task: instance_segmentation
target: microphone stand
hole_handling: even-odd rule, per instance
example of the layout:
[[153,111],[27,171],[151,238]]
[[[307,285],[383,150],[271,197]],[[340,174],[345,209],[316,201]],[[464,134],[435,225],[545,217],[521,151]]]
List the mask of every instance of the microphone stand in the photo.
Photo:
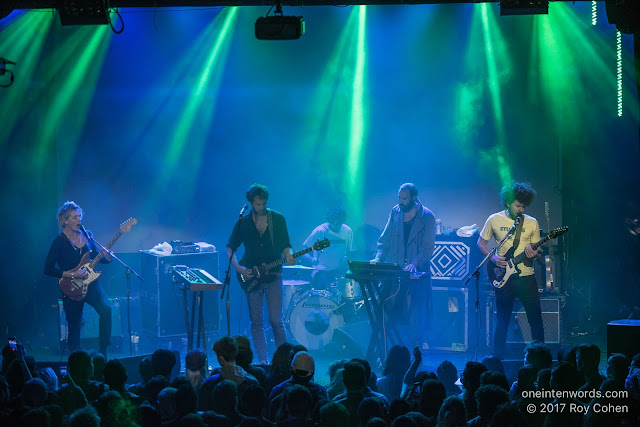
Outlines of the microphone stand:
[[[229,259],[228,267],[226,271],[221,297],[220,299],[223,299],[226,291],[226,304],[227,324],[227,328],[228,336],[231,336],[230,329],[230,271],[232,264],[232,260],[236,253],[236,249],[232,249],[230,254]],[[233,241],[234,247],[237,248],[238,244],[238,238],[240,222],[242,221],[242,216],[246,208],[243,208],[240,213],[239,218],[234,227],[236,231]]]
[[142,281],[144,280],[136,271],[132,269],[124,262],[120,259],[112,252],[107,249],[97,241],[92,238],[91,239],[101,250],[106,252],[109,257],[118,261],[121,265],[125,267],[125,271],[127,287],[127,320],[128,328],[129,344],[130,356],[132,356],[132,333],[131,329],[130,306],[130,274],[132,273]]
[[477,349],[480,332],[480,324],[479,301],[479,290],[480,270],[492,256],[496,253],[498,249],[502,247],[506,240],[516,229],[518,225],[517,220],[512,227],[507,233],[485,257],[466,280],[463,286],[466,286],[469,281],[472,277],[475,277],[475,282],[476,296],[475,300],[476,320],[476,341],[474,347],[474,353],[475,359],[477,362]]

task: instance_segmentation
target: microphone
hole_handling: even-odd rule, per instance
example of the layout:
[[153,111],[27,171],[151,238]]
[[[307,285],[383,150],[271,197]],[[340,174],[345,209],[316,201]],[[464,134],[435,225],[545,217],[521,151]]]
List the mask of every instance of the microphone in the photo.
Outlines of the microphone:
[[242,208],[239,215],[241,216],[239,217],[242,217],[244,213],[248,208],[248,205],[245,204]]
[[87,231],[82,224],[79,224],[79,228],[84,234],[87,238],[89,240],[91,240],[91,238],[88,233]]
[[514,224],[513,225],[509,231],[508,234],[515,232],[515,231],[519,225],[519,224],[521,217],[522,216],[518,215],[515,220]]

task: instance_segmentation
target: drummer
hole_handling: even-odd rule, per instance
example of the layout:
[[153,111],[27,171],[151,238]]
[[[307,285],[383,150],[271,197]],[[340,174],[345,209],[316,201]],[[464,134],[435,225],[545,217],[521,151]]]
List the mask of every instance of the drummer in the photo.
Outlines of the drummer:
[[335,282],[337,278],[343,277],[348,268],[347,259],[347,254],[352,251],[353,239],[353,232],[351,228],[344,223],[346,220],[346,211],[340,206],[331,207],[327,212],[327,222],[316,227],[303,244],[306,247],[311,247],[317,241],[326,238],[330,241],[330,246],[321,252],[314,251],[306,255],[307,259],[313,266],[319,269],[313,274],[312,287],[316,289],[323,289],[329,284]]

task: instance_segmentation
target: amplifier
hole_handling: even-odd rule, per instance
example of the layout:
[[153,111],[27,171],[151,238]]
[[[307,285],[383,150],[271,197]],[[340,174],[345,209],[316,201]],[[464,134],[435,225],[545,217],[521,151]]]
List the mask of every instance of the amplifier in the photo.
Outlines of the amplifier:
[[[562,313],[565,303],[565,297],[560,295],[557,296],[547,295],[540,297],[545,343],[549,345],[553,348],[558,348],[562,345],[564,336],[563,332]],[[532,341],[530,326],[522,303],[516,298],[507,332],[507,353],[512,348],[518,356],[522,355],[521,351],[525,345]],[[488,347],[491,348],[496,321],[495,295],[487,305],[487,310],[491,310],[491,322],[486,324],[487,332]]]
[[172,253],[175,254],[184,254],[199,253],[201,248],[197,245],[193,244],[190,245],[185,245],[177,246],[173,247],[173,249]]
[[456,351],[465,352],[469,345],[469,325],[468,318],[469,292],[468,288],[450,287],[432,287],[432,292],[434,316],[434,330],[429,332],[428,343],[430,349]]
[[[149,335],[159,337],[169,337],[186,336],[186,331],[182,284],[174,282],[174,273],[173,266],[180,265],[205,270],[215,277],[219,276],[218,257],[218,252],[204,252],[189,254],[173,254],[165,256],[153,254],[146,251],[140,251],[140,272],[145,281],[141,283],[140,304],[143,331]],[[209,334],[218,330],[219,320],[219,301],[220,297],[218,291],[211,291],[204,294],[204,309],[205,331]],[[190,301],[193,295],[188,295]],[[188,309],[192,306],[189,302]]]

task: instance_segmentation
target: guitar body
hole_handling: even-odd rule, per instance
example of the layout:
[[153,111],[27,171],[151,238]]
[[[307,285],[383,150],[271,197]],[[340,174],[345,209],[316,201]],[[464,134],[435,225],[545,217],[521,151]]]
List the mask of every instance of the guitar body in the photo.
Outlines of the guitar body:
[[[275,280],[275,275],[271,274],[270,271],[286,262],[286,258],[283,258],[268,264],[266,263],[250,267],[253,274],[253,277],[247,277],[240,273],[236,273],[238,280],[242,289],[247,292],[250,292],[256,288],[259,284]],[[315,250],[320,251],[330,246],[330,241],[326,238],[317,242],[313,246],[292,254],[291,255],[294,259],[300,256]],[[241,262],[238,263],[245,267],[249,268]]]
[[[236,273],[239,282],[241,287],[244,291],[249,292],[253,291],[257,286],[263,283],[273,280],[275,277],[274,275],[270,274],[266,263],[262,263],[261,265],[257,266],[253,266],[251,269],[253,276],[252,277],[248,277],[240,273]],[[242,265],[242,262],[239,263]]]
[[[79,264],[72,272],[76,272],[81,269],[85,269],[87,273],[86,279],[74,278],[61,278],[59,281],[59,286],[63,293],[71,299],[75,301],[82,301],[86,296],[89,285],[100,277],[102,273],[94,271],[94,267],[103,258],[103,253],[98,254],[92,261],[90,258],[90,251],[83,255]],[[130,231],[132,226],[137,224],[137,219],[131,218],[120,225],[119,231],[105,247],[108,251],[122,234]]]
[[59,281],[59,286],[63,293],[71,299],[75,301],[82,301],[86,296],[89,284],[90,284],[96,280],[101,276],[101,272],[95,272],[91,266],[90,253],[86,252],[83,256],[78,266],[72,271],[75,272],[81,269],[86,269],[88,275],[86,279],[74,278],[75,279],[67,278],[61,278]]
[[503,268],[496,265],[491,262],[487,264],[488,275],[490,283],[496,288],[500,288],[504,287],[512,276],[517,277],[521,272],[515,264],[514,264],[512,258],[507,261],[507,268]]
[[[506,268],[499,267],[492,262],[487,263],[488,277],[491,284],[496,288],[503,288],[511,277],[518,277],[522,271],[516,266],[525,260],[526,256],[525,252],[521,252],[517,256],[513,256],[514,248],[510,248],[508,252],[504,255],[506,259],[507,264]],[[531,246],[533,250],[537,250],[540,246],[550,240],[558,237],[569,230],[566,226],[551,231],[546,237]]]

